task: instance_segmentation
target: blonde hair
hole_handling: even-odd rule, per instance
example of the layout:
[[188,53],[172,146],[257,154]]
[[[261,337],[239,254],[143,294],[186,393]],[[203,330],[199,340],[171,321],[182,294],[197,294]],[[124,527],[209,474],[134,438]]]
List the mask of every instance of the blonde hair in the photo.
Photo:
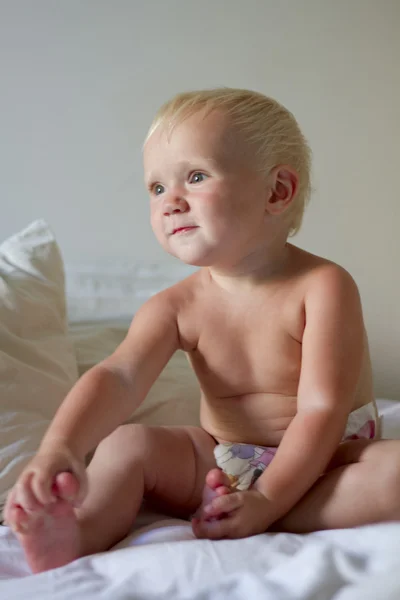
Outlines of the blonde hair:
[[159,109],[147,134],[146,141],[160,125],[168,127],[169,131],[195,113],[203,110],[205,116],[215,110],[221,110],[230,118],[232,125],[242,133],[245,139],[255,150],[255,156],[261,171],[268,175],[272,168],[280,164],[286,164],[294,168],[299,177],[299,185],[296,197],[287,214],[289,221],[289,236],[295,235],[300,228],[305,207],[309,199],[311,190],[310,172],[311,168],[311,151],[293,114],[272,98],[251,90],[228,88],[211,89],[180,93],[168,101]]

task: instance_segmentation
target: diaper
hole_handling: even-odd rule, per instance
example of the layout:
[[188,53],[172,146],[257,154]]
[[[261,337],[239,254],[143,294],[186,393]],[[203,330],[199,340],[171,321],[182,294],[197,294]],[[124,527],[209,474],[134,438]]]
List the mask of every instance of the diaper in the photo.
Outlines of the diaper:
[[[229,476],[232,487],[238,490],[246,490],[252,486],[274,458],[278,448],[240,443],[223,443],[215,446],[214,453],[217,465]],[[345,431],[342,441],[361,439],[374,439],[378,433],[378,419],[376,408],[372,402],[357,409],[349,414]]]

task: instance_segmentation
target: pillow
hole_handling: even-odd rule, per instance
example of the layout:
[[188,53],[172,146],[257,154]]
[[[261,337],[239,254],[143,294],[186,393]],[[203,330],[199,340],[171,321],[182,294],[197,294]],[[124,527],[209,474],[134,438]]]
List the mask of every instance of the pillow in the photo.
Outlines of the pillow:
[[0,245],[0,510],[2,509],[8,492],[29,460],[36,451],[47,427],[58,407],[78,376],[73,346],[67,334],[66,311],[63,262],[55,239],[47,224],[42,220],[38,220]]

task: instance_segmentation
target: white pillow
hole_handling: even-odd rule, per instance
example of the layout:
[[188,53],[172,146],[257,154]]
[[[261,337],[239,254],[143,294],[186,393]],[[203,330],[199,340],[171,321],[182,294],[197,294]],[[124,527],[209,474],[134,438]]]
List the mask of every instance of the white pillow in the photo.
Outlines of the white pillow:
[[63,262],[55,239],[47,224],[42,220],[38,220],[0,245],[0,509],[2,509],[7,494],[26,464],[37,449],[42,437],[58,407],[78,376],[73,346],[67,334]]

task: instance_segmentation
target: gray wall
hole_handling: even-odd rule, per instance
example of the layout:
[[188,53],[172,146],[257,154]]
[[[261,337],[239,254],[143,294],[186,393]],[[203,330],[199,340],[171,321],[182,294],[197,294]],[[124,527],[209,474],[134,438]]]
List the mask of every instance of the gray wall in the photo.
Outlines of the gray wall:
[[6,237],[39,216],[45,217],[54,229],[67,263],[119,260],[168,260],[153,240],[148,221],[148,202],[142,182],[141,144],[155,110],[168,97],[180,90],[220,85],[254,88],[277,98],[295,113],[314,151],[314,193],[303,228],[295,241],[301,246],[339,262],[349,269],[360,286],[373,355],[377,394],[400,399],[399,350],[400,341],[399,210],[400,69],[400,3],[396,0],[191,0],[0,0],[0,198],[1,205],[0,238]]

